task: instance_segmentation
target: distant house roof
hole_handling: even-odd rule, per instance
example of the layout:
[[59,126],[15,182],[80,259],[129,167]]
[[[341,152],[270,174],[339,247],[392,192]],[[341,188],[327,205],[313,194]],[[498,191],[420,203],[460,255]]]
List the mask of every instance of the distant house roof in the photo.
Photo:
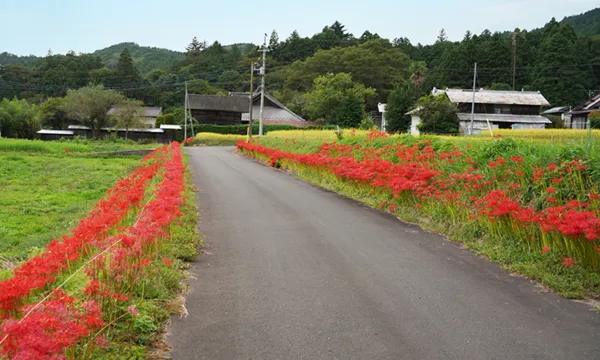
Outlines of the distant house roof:
[[600,94],[598,94],[587,101],[583,104],[575,107],[572,109],[572,113],[576,114],[581,113],[589,113],[593,111],[598,110],[600,109]]
[[[145,111],[145,116],[155,118],[162,114],[162,108],[160,107],[142,107]],[[118,106],[113,106],[108,110],[107,114],[110,115],[114,115],[114,113],[118,110]]]
[[180,130],[182,129],[180,125],[166,124],[161,124],[160,127],[160,129],[169,130]]
[[223,96],[188,94],[190,109],[195,110],[202,110],[225,111],[241,113],[247,112],[249,107],[249,100],[247,97],[237,96]]
[[79,125],[69,125],[68,128],[70,130],[91,130],[91,128],[87,126]]
[[113,131],[122,132],[126,131],[131,132],[154,133],[164,133],[163,129],[157,128],[132,128],[125,130],[127,129],[117,128],[119,129],[113,128],[103,128],[100,130],[109,131]]
[[73,131],[65,130],[56,130],[42,129],[37,132],[37,134],[56,135],[74,135],[74,133]]
[[[263,112],[263,120],[272,121],[294,121],[305,122],[306,120],[289,109],[269,93],[265,91],[265,106]],[[248,99],[250,93],[230,92],[229,97],[244,98]],[[260,91],[257,90],[254,94],[252,101],[254,106],[258,105],[260,98]],[[242,121],[249,121],[249,114],[246,110],[242,115]],[[260,115],[258,111],[253,110],[253,120],[258,120]]]
[[570,111],[570,107],[568,106],[565,106],[561,107],[555,107],[547,110],[542,113],[544,115],[560,114],[565,113]]
[[[552,122],[545,117],[538,115],[523,115],[501,114],[487,114],[476,113],[474,116],[474,121],[484,121],[488,120],[491,122],[524,123],[535,124],[549,124]],[[471,121],[471,113],[458,113],[457,115],[461,121]]]
[[[475,91],[475,103],[486,104],[517,105],[550,106],[550,104],[540,92],[524,91],[507,91],[487,90],[481,89]],[[453,103],[471,103],[473,100],[473,90],[453,89],[448,89],[444,90],[434,89],[432,93],[435,95],[445,93]]]

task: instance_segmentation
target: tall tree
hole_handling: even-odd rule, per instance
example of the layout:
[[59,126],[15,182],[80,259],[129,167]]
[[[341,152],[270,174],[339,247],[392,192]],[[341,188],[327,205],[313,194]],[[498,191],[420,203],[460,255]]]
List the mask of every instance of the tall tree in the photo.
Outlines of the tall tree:
[[122,84],[137,82],[141,80],[139,73],[134,64],[133,59],[127,48],[125,48],[120,55],[114,75],[115,77],[115,83]]
[[142,106],[142,102],[128,99],[121,102],[116,109],[112,116],[115,118],[117,127],[125,129],[125,139],[128,140],[128,133],[129,129],[138,127],[142,127],[144,125],[142,120],[145,115],[145,111]]
[[406,114],[416,101],[414,85],[409,81],[403,81],[396,86],[396,87],[390,94],[387,101],[385,117],[386,117],[386,130],[393,133],[398,132],[404,132],[408,130],[410,126],[410,118]]
[[203,50],[206,47],[195,37],[193,37],[192,41],[186,48],[187,54],[195,54]]
[[533,85],[535,89],[542,92],[549,102],[557,106],[578,104],[585,99],[586,93],[586,89],[585,85],[587,80],[578,65],[577,46],[577,38],[571,26],[566,24],[559,24],[554,18],[549,25],[545,29],[539,49],[536,63],[532,75],[534,79]]
[[365,116],[365,103],[366,99],[375,95],[375,90],[353,81],[351,75],[344,73],[340,73],[335,75],[329,74],[317,77],[314,81],[314,89],[306,95],[306,102],[305,109],[314,119],[326,121],[329,124],[337,125],[345,127],[358,127]]
[[457,114],[457,109],[455,105],[451,103],[447,96],[443,95],[430,95],[422,97],[419,101],[419,108],[416,112],[416,115],[421,119],[421,123],[418,130],[422,133],[431,134],[458,134],[459,130],[459,120]]
[[69,117],[92,129],[94,138],[99,136],[101,128],[112,125],[112,120],[107,113],[113,105],[117,106],[126,100],[124,96],[112,90],[105,89],[101,84],[97,86],[88,86],[75,90],[68,90],[67,94],[64,99],[63,109]]

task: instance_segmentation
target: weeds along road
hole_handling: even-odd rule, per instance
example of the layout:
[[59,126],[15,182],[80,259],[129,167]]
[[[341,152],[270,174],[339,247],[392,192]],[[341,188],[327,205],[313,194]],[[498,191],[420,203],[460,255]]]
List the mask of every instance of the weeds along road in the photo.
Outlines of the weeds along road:
[[392,217],[306,183],[235,154],[233,148],[188,148],[194,180],[199,190],[198,200],[202,213],[200,227],[205,236],[207,254],[201,256],[193,269],[196,276],[187,295],[188,318],[174,319],[169,339],[176,359],[600,359],[600,315],[588,306],[547,293],[527,280],[512,276],[499,267],[438,236],[403,223]]

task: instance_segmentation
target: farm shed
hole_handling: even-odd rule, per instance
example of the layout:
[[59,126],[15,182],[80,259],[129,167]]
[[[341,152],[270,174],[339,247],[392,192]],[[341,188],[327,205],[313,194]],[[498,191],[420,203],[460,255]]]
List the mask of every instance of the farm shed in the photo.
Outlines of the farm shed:
[[50,130],[44,129],[37,132],[41,140],[59,140],[62,138],[70,138],[74,136],[74,132],[69,130]]
[[188,94],[189,106],[192,116],[201,124],[226,125],[238,125],[242,123],[242,114],[248,112],[249,106],[249,98],[246,96],[218,96],[212,95],[210,96],[204,95]]

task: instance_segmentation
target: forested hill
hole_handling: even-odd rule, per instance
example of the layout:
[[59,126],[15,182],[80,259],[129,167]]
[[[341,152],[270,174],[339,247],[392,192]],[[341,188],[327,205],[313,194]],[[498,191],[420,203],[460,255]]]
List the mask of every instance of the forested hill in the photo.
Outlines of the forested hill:
[[600,35],[600,7],[581,14],[572,16],[565,17],[561,22],[562,23],[570,24],[578,34],[587,35]]
[[183,58],[184,53],[161,48],[143,46],[130,42],[117,44],[94,52],[91,55],[100,57],[105,66],[110,69],[115,69],[120,55],[126,47],[133,59],[135,65],[141,75],[145,75],[155,69],[163,68],[169,65],[175,61]]
[[[477,86],[481,88],[504,89],[520,89],[540,91],[553,106],[576,106],[600,90],[600,31],[592,30],[600,21],[600,8],[580,15],[569,17],[560,22],[552,18],[543,28],[530,31],[515,29],[508,32],[493,32],[486,30],[477,35],[467,31],[461,41],[450,41],[442,28],[435,43],[426,45],[411,43],[410,39],[403,37],[385,39],[375,33],[354,34],[338,21],[309,36],[302,36],[296,31],[284,37],[273,31],[268,44],[266,85],[269,92],[297,113],[311,121],[333,116],[322,110],[334,108],[328,104],[341,96],[354,104],[361,103],[369,111],[376,111],[378,102],[388,102],[395,97],[402,100],[408,108],[421,96],[428,93],[435,87],[471,88],[473,84],[473,64],[478,63]],[[225,46],[216,41],[211,44],[193,38],[190,44],[180,52],[140,46],[134,43],[123,43],[88,54],[49,55],[38,59],[0,54],[0,98],[23,98],[37,104],[50,97],[63,97],[68,90],[91,84],[100,84],[142,101],[149,106],[180,107],[183,102],[186,83],[191,94],[224,94],[249,90],[250,65],[261,57],[258,47],[251,44],[237,44]],[[351,108],[346,106],[336,110],[340,114]]]

